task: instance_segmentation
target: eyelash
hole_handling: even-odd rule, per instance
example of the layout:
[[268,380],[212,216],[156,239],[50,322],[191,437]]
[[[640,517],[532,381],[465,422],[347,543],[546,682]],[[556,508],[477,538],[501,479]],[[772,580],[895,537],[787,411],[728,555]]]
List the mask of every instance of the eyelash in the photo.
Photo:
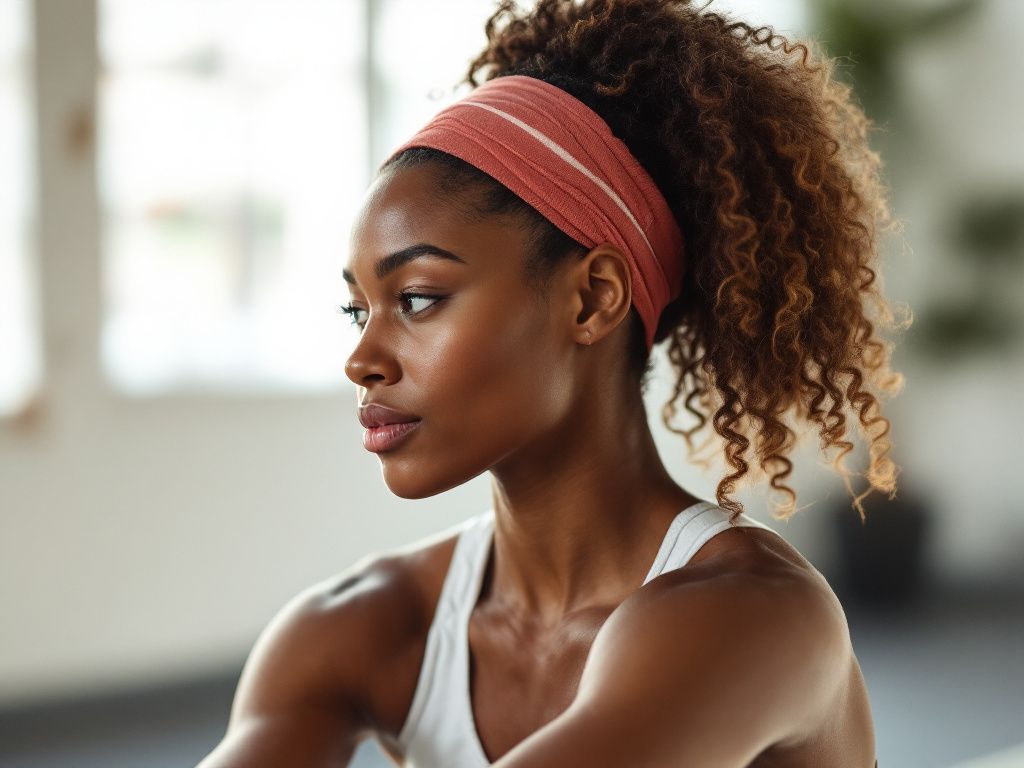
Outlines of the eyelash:
[[[419,312],[405,313],[411,315],[417,315],[427,311],[443,301],[448,296],[440,296],[430,295],[412,292],[400,292],[394,295],[394,298],[400,302],[404,299],[420,298],[433,300],[432,304]],[[336,311],[348,315],[351,319],[351,324],[361,331],[363,326],[355,320],[357,313],[368,311],[362,308],[349,305],[339,305]]]

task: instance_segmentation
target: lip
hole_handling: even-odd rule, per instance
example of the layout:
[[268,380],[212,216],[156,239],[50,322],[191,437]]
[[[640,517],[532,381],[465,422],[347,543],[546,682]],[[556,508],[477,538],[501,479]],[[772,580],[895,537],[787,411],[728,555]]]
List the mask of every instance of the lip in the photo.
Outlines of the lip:
[[361,424],[366,428],[363,435],[364,448],[375,453],[391,450],[400,445],[421,422],[419,417],[379,403],[368,403],[358,408],[358,417]]
[[418,421],[419,417],[398,410],[378,403],[370,403],[358,408],[358,417],[361,424],[368,429],[392,424],[398,424]]
[[395,448],[407,439],[409,435],[417,429],[421,423],[420,419],[414,421],[388,424],[367,428],[363,435],[363,446],[369,451],[376,453],[387,451]]

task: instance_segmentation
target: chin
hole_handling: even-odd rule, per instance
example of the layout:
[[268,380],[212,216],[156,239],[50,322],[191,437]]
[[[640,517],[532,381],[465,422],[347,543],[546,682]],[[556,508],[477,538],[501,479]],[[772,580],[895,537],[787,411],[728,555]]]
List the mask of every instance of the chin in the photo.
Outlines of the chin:
[[438,466],[437,456],[427,460],[395,455],[391,456],[385,452],[378,455],[385,484],[394,495],[404,499],[422,499],[434,496],[460,486],[486,471],[487,467],[462,472],[454,466]]

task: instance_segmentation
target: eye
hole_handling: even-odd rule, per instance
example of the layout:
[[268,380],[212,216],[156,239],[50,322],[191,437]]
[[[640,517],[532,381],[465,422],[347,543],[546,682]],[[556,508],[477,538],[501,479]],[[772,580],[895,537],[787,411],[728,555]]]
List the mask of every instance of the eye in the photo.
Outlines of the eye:
[[[422,294],[411,292],[400,292],[394,296],[401,303],[408,302],[411,307],[413,301],[428,301],[433,303],[420,309],[413,309],[410,311],[401,310],[408,316],[417,315],[428,310],[435,305],[447,298],[447,296],[437,296]],[[357,321],[357,314],[361,312],[368,312],[365,309],[351,305],[341,305],[336,308],[340,312],[350,316],[352,324],[362,331],[365,325],[365,321],[361,322]]]
[[[417,300],[422,301],[424,300],[438,303],[445,297],[428,295],[409,292],[398,293],[396,297],[400,302],[404,300],[410,303]],[[416,315],[434,305],[431,304],[418,310],[413,310],[405,314]]]
[[350,305],[340,305],[336,308],[338,312],[346,314],[351,318],[351,324],[357,327],[361,330],[363,325],[356,321],[356,317],[357,313],[366,311],[361,308]]

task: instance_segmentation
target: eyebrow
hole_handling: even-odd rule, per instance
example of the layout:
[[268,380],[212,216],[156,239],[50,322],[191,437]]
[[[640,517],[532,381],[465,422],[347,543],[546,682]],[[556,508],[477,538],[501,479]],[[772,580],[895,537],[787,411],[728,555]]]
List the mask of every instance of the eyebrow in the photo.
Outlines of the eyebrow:
[[[390,254],[379,260],[375,266],[375,274],[378,280],[382,279],[407,263],[419,258],[432,257],[450,260],[465,264],[467,262],[457,255],[445,249],[426,243],[417,243]],[[358,284],[350,271],[346,267],[342,272],[344,280],[351,285]]]

